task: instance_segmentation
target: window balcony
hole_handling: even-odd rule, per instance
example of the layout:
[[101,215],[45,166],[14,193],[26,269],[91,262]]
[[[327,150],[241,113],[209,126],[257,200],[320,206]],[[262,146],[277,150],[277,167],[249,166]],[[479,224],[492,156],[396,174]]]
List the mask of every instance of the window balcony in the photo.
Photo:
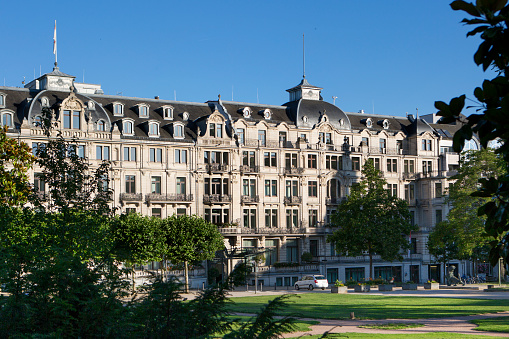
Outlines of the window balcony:
[[298,204],[302,203],[302,197],[300,196],[293,196],[289,197],[284,197],[284,203],[287,204],[291,205],[292,204]]
[[120,193],[120,201],[142,201],[142,194],[140,193]]
[[258,173],[259,171],[259,166],[241,165],[240,168],[240,172],[243,173]]
[[284,174],[294,175],[298,174],[302,174],[304,172],[304,168],[300,167],[285,167],[284,170]]
[[231,195],[211,194],[207,195],[204,195],[203,200],[203,202],[206,204],[219,203],[227,203],[231,202]]
[[329,205],[337,205],[341,203],[341,202],[346,200],[346,197],[337,197],[333,198],[327,198],[326,200],[326,204]]
[[148,202],[189,202],[193,201],[193,195],[191,194],[163,194],[151,193],[145,195],[145,200]]
[[209,172],[227,172],[229,167],[230,166],[226,164],[212,163],[206,165],[206,170]]
[[248,195],[242,195],[241,198],[241,203],[246,204],[258,203],[259,201],[259,196],[257,195],[252,196]]

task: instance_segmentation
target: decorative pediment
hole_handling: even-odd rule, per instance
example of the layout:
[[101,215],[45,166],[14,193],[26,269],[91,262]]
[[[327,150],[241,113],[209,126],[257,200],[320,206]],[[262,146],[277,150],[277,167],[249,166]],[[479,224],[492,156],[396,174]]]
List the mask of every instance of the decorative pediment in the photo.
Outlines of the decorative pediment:
[[71,92],[69,96],[65,99],[63,101],[61,105],[62,110],[63,109],[70,110],[82,111],[85,106],[83,102],[77,98],[74,92]]

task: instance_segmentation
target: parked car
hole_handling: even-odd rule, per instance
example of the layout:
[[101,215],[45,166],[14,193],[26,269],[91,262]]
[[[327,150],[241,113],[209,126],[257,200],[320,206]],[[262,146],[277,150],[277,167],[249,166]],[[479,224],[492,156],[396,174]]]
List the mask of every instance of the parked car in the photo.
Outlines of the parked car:
[[303,288],[309,288],[307,289],[312,290],[315,288],[320,288],[323,290],[328,287],[328,282],[324,275],[310,275],[306,276],[305,276],[300,280],[295,283],[295,289],[298,290],[302,287]]

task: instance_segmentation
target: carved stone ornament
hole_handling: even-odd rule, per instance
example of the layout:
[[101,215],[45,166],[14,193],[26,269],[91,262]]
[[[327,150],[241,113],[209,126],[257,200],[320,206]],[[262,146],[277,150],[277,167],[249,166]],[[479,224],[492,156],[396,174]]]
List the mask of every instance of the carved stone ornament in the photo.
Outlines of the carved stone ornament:
[[77,110],[81,111],[82,110],[84,106],[83,102],[77,98],[74,92],[71,92],[69,96],[65,99],[63,101],[61,107],[63,109],[73,110]]

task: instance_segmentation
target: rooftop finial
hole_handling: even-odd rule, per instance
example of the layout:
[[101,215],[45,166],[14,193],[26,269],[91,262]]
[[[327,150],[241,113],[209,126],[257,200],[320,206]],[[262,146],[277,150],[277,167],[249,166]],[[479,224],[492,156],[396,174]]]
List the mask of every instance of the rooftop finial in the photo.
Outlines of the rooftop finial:
[[304,32],[303,35],[303,78],[305,78],[305,45]]
[[416,108],[416,119],[420,118],[419,117],[418,112],[418,108]]

